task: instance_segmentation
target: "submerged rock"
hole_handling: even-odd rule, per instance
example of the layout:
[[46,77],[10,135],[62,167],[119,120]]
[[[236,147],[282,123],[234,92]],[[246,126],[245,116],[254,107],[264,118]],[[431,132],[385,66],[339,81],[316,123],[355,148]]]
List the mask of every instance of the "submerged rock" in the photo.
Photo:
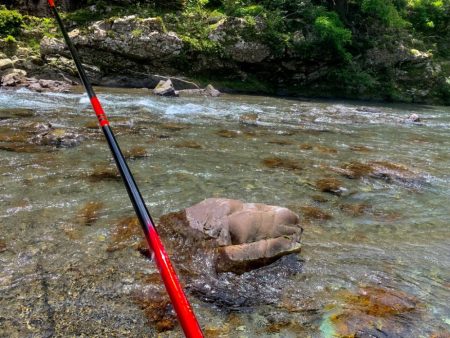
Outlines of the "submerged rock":
[[140,247],[143,240],[143,235],[138,218],[134,216],[126,217],[118,220],[112,232],[110,244],[107,248],[107,252],[112,252],[124,249],[128,247],[132,247],[138,250]]
[[[419,301],[413,297],[403,292],[376,286],[378,287],[362,287],[355,293],[345,291],[340,293],[339,297],[343,302],[343,306],[332,313],[327,319],[331,325],[333,336],[358,337],[401,337],[410,336],[409,328],[418,315]],[[413,315],[408,317],[409,312]]]
[[246,113],[239,116],[239,123],[250,126],[256,126],[259,118],[259,115],[256,113]]
[[155,327],[158,332],[163,332],[172,330],[177,326],[178,321],[169,298],[161,287],[156,290],[150,290],[153,292],[135,292],[133,297],[136,304],[143,310],[146,317],[150,324]]
[[301,206],[299,209],[301,213],[301,214],[306,221],[316,221],[314,220],[322,221],[329,220],[333,218],[331,214],[328,213],[317,207],[309,205],[305,205],[307,206]]
[[62,148],[73,147],[79,144],[84,138],[83,136],[77,133],[71,131],[67,129],[57,128],[50,127],[51,129],[38,134],[32,139],[33,142],[40,145],[46,145],[55,146],[58,148]]
[[346,192],[346,188],[344,188],[342,182],[334,178],[324,178],[324,179],[317,180],[315,185],[317,189],[321,190],[320,191],[329,193],[340,196],[345,190]]
[[187,140],[185,141],[179,142],[174,145],[177,148],[186,148],[197,149],[201,149],[202,147],[200,144],[195,141],[191,140]]
[[6,109],[0,109],[0,120],[2,119],[17,118],[25,118],[32,117],[37,114],[36,113],[33,109],[25,108],[8,108]]
[[221,137],[226,138],[235,138],[239,136],[239,134],[238,132],[231,130],[227,130],[223,129],[218,131],[217,130],[216,134]]
[[367,163],[353,162],[348,163],[339,168],[332,167],[332,170],[341,174],[341,175],[351,179],[367,178],[380,179],[390,183],[398,183],[413,187],[425,183],[425,179],[420,175],[414,172],[405,165],[386,161],[372,161]]
[[264,165],[269,168],[278,168],[292,170],[296,171],[304,169],[303,168],[303,166],[297,161],[291,159],[287,159],[276,157],[269,157],[271,158],[267,158],[262,161],[263,165]]
[[104,208],[104,203],[95,201],[91,201],[87,203],[81,208],[81,209],[78,214],[79,219],[81,224],[88,226],[91,226],[99,218],[101,210]]
[[119,181],[121,178],[119,173],[116,167],[112,166],[104,165],[99,165],[95,167],[93,171],[89,176],[93,181],[110,180],[114,180]]
[[135,159],[142,158],[150,156],[145,148],[146,147],[139,146],[128,149],[123,152],[124,157],[127,159]]

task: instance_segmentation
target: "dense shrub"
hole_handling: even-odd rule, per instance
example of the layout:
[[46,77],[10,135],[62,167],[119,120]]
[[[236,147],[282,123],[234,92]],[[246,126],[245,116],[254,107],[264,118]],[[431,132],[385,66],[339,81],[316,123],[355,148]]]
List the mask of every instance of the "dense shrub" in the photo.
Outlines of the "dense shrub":
[[394,5],[390,0],[363,0],[361,6],[362,11],[367,15],[376,15],[382,22],[384,24],[390,27],[402,27],[406,25],[406,21],[402,19],[397,9]]
[[349,29],[345,28],[338,15],[334,12],[326,12],[317,17],[314,22],[314,30],[318,38],[322,45],[330,46],[336,51],[339,56],[346,60],[350,59],[351,55],[346,51],[345,46],[350,43],[352,38],[352,34]]
[[439,32],[447,35],[449,33],[450,17],[450,0],[414,0],[409,2],[409,18],[416,29],[426,32]]
[[21,14],[17,11],[13,10],[9,10],[2,6],[0,8],[0,36],[5,37],[9,35],[13,36],[17,36],[20,32],[21,27],[23,23],[23,18]]

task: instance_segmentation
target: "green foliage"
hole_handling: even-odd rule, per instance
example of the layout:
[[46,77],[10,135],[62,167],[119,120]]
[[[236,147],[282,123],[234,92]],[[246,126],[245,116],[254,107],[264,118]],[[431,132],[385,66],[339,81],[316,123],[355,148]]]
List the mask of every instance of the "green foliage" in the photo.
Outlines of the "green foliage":
[[23,23],[23,17],[18,11],[14,10],[7,10],[5,6],[0,6],[0,36],[7,36],[9,35],[14,36],[18,36]]
[[25,31],[33,32],[36,37],[40,37],[44,36],[51,37],[55,37],[58,30],[55,23],[54,19],[50,18],[43,18],[25,15],[23,18],[23,27]]
[[363,13],[370,15],[376,15],[382,22],[384,24],[390,27],[404,27],[407,23],[401,17],[399,13],[393,3],[389,0],[362,0],[361,8]]
[[133,37],[138,38],[142,36],[143,32],[143,31],[139,29],[136,29],[131,32],[131,33]]
[[100,11],[92,11],[91,9],[87,8],[83,8],[74,12],[68,13],[64,15],[64,19],[75,22],[79,25],[84,25],[94,21],[100,20],[105,18],[106,17],[104,13]]
[[3,40],[8,44],[15,44],[17,41],[13,36],[9,35]]
[[251,6],[246,6],[238,8],[236,8],[234,14],[239,17],[245,17],[247,16],[252,17],[260,15],[262,15],[265,11],[264,7],[260,5],[249,5]]
[[416,29],[425,32],[439,32],[437,33],[448,35],[449,31],[450,17],[450,0],[411,0],[408,5],[409,13],[409,18]]
[[326,12],[316,18],[314,22],[314,30],[317,36],[319,41],[324,47],[328,46],[333,47],[337,54],[345,60],[351,59],[351,55],[346,50],[345,46],[351,42],[352,38],[352,34],[349,29],[345,28],[338,15],[334,12]]

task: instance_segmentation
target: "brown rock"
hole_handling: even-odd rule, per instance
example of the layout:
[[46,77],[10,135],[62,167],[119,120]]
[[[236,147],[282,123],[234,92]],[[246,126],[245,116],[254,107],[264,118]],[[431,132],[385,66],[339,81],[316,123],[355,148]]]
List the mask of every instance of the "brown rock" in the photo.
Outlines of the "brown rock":
[[408,323],[406,318],[400,322],[397,316],[412,312],[417,310],[419,306],[418,300],[411,296],[403,292],[380,287],[371,287],[366,287],[360,288],[357,293],[346,292],[342,292],[340,296],[345,303],[343,309],[333,314],[330,319],[335,329],[336,336],[344,336],[348,337],[358,335],[366,335],[370,336],[371,332],[377,332],[376,328],[381,326],[385,335],[390,336],[405,336],[404,330],[412,323]]
[[91,201],[87,203],[86,203],[81,209],[78,214],[79,219],[81,224],[88,226],[91,226],[99,217],[101,211],[104,207],[104,203],[96,201]]
[[185,140],[187,141],[180,142],[175,144],[174,146],[177,148],[186,148],[197,149],[201,149],[202,147],[200,144],[195,141],[189,140]]
[[84,127],[88,129],[99,129],[100,127],[97,121],[91,120],[93,121],[90,121],[84,124]]
[[360,216],[364,214],[372,208],[368,204],[364,203],[357,203],[355,204],[344,204],[340,205],[340,208],[343,212],[352,216]]
[[337,150],[333,148],[320,145],[318,145],[313,148],[319,152],[326,154],[336,154],[337,152]]
[[309,144],[305,143],[301,144],[300,143],[299,148],[302,150],[312,150],[313,148],[313,146]]
[[0,253],[1,253],[7,250],[7,246],[5,242],[5,240],[4,242],[1,238],[0,241]]
[[179,131],[187,129],[188,129],[192,128],[188,125],[177,123],[170,122],[168,123],[164,123],[160,125],[161,127],[162,128],[171,131]]
[[300,251],[300,239],[302,230],[299,226],[299,217],[289,209],[261,204],[251,203],[246,203],[236,200],[217,198],[210,198],[182,211],[161,216],[158,230],[162,236],[171,238],[171,243],[181,242],[182,250],[176,247],[171,248],[177,252],[178,259],[189,261],[196,250],[201,250],[216,256],[214,259],[216,272],[231,271],[237,273],[242,273],[273,262],[282,256]]
[[354,145],[349,147],[350,150],[356,152],[361,152],[366,153],[372,151],[372,149],[365,146],[358,145]]
[[248,113],[244,114],[239,117],[239,121],[241,124],[253,126],[257,125],[257,122],[259,117],[257,113]]
[[121,178],[119,173],[116,167],[114,167],[106,165],[99,165],[94,168],[94,170],[89,176],[93,181],[110,180],[115,180],[119,181]]
[[219,130],[216,134],[221,137],[228,138],[235,138],[239,135],[238,132],[229,130]]
[[286,145],[290,145],[295,144],[292,141],[280,139],[272,139],[274,140],[269,140],[268,142],[269,144]]
[[133,297],[135,302],[144,312],[150,324],[155,327],[158,332],[163,332],[172,330],[176,327],[177,323],[177,319],[174,312],[169,298],[161,290],[156,292],[136,292]]
[[265,240],[260,240],[256,242],[246,244],[234,245],[230,245],[218,248],[218,257],[216,263],[216,272],[227,272],[231,271],[237,273],[242,273],[263,266],[270,264],[279,258],[287,254],[300,252],[301,247],[299,243],[295,242],[290,239],[281,237]]
[[318,220],[325,221],[323,220],[328,220],[332,219],[332,216],[319,208],[312,206],[301,206],[300,209],[301,214],[305,220],[309,221]]
[[131,216],[133,217],[126,217],[118,221],[115,226],[111,236],[111,242],[107,249],[108,252],[112,252],[114,251],[121,250],[128,247],[132,247],[138,250],[140,247],[141,243],[140,243],[143,239],[143,234],[140,225],[139,221],[137,217]]
[[136,146],[138,147],[134,147],[123,152],[123,156],[124,155],[126,159],[134,159],[143,158],[148,156],[148,154],[145,148],[140,146]]
[[239,273],[270,263],[287,254],[300,251],[300,245],[299,241],[302,231],[299,225],[299,217],[289,209],[261,204],[245,203],[235,200],[215,198],[211,198],[191,207],[186,209],[186,218],[190,227],[216,239],[217,245],[221,246],[218,250],[218,258],[216,262],[216,271],[231,271]]
[[262,162],[266,167],[273,168],[278,168],[292,170],[301,170],[303,169],[302,165],[298,162],[294,160],[289,159],[285,159],[277,157],[271,157],[263,160]]
[[323,192],[325,192],[340,196],[345,190],[345,188],[343,188],[342,182],[334,178],[325,178],[317,181],[316,182],[316,188]]
[[342,169],[345,170],[341,173],[346,177],[351,179],[355,179],[370,175],[373,173],[373,169],[371,165],[366,164],[358,162],[352,162],[343,166]]
[[0,144],[0,150],[8,151],[12,152],[21,153],[37,153],[46,152],[50,152],[53,150],[49,147],[40,147],[36,145],[31,144],[15,143],[9,143],[7,144]]

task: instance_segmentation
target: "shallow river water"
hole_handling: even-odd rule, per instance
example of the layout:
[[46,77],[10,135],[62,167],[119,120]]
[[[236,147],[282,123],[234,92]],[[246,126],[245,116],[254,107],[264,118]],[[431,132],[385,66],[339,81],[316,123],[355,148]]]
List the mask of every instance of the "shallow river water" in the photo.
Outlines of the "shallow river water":
[[[228,95],[218,98],[156,98],[144,91],[102,90],[99,94],[122,149],[139,153],[128,162],[154,219],[169,212],[183,209],[209,197],[223,197],[289,207],[300,214],[304,229],[302,253],[253,274],[215,278],[216,284],[236,283],[236,290],[208,284],[210,280],[186,280],[188,293],[205,333],[211,337],[329,337],[340,336],[377,337],[448,337],[450,333],[450,137],[450,107],[391,105],[358,102],[311,101],[265,97]],[[83,94],[39,94],[22,90],[17,92],[0,91],[0,337],[102,336],[155,337],[157,320],[148,320],[150,310],[136,295],[161,291],[152,262],[132,247],[110,250],[115,224],[134,214],[122,183],[107,171],[112,165],[109,151]],[[39,137],[48,124],[73,136],[73,144],[45,144]],[[358,163],[376,167],[376,173],[351,173]],[[159,334],[163,337],[182,337],[179,326]],[[324,179],[337,181],[340,189],[326,189],[319,182]],[[422,118],[418,123],[409,122],[408,117],[415,112]],[[202,261],[192,267],[203,270]],[[88,205],[94,205],[94,211],[85,211]]]

